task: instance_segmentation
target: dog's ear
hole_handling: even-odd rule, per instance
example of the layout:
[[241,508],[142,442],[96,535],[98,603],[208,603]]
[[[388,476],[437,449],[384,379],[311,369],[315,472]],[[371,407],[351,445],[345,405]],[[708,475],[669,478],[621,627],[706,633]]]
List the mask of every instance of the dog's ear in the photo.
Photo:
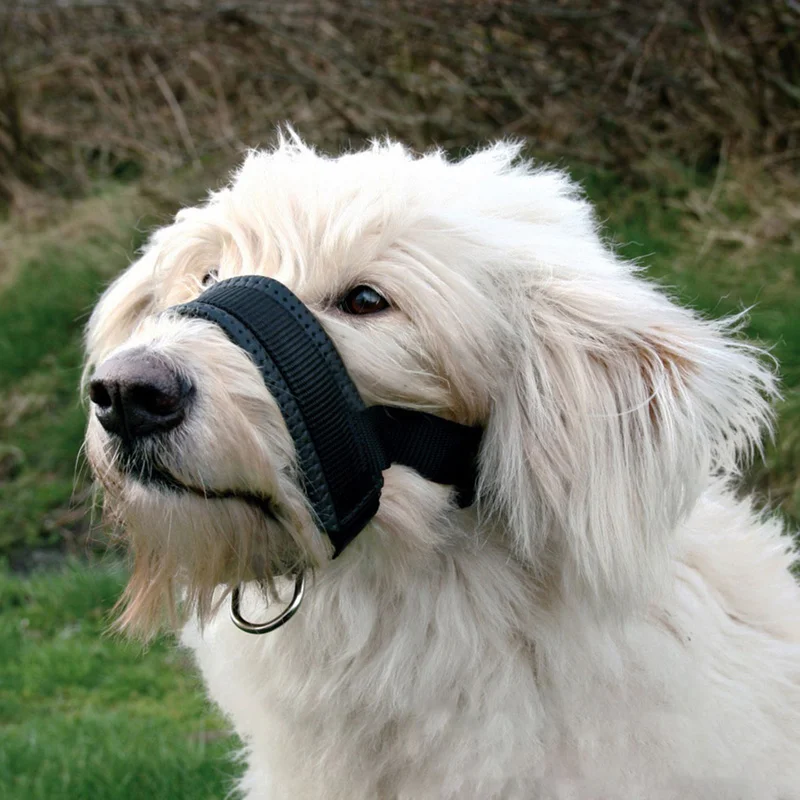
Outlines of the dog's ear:
[[482,457],[481,498],[510,531],[520,558],[556,577],[564,591],[588,593],[598,608],[630,607],[652,592],[666,571],[672,531],[711,480],[735,476],[742,460],[756,450],[771,416],[767,397],[775,392],[773,375],[764,367],[757,349],[734,339],[736,322],[707,322],[674,304],[609,254],[597,240],[593,258],[608,262],[560,277],[550,268],[545,279],[535,270],[514,276],[503,296],[520,298],[512,320],[513,339],[505,345],[509,369],[491,413]]

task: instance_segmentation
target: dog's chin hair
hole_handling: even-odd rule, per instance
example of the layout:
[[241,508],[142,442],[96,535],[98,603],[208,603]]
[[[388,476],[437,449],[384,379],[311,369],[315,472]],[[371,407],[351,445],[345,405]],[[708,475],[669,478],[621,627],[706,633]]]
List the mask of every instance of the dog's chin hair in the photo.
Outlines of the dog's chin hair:
[[173,630],[190,616],[196,617],[203,626],[239,582],[258,581],[267,593],[274,593],[273,579],[278,575],[313,566],[325,557],[321,540],[308,531],[309,521],[304,508],[282,503],[278,519],[271,519],[253,505],[235,498],[206,499],[193,494],[152,488],[129,479],[124,482],[123,491],[106,492],[106,512],[115,521],[132,556],[132,567],[129,581],[115,609],[119,613],[114,627],[130,635],[149,639],[165,626]]

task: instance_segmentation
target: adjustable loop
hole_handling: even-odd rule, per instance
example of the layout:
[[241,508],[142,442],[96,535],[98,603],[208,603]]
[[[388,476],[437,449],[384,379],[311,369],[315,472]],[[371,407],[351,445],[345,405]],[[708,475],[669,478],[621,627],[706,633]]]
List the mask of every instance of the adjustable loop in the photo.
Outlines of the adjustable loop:
[[241,584],[237,585],[231,595],[231,618],[234,624],[242,631],[252,634],[261,634],[273,631],[285,624],[299,609],[304,595],[305,579],[305,574],[302,570],[296,577],[293,597],[289,604],[279,615],[263,623],[254,623],[247,620],[240,614]]

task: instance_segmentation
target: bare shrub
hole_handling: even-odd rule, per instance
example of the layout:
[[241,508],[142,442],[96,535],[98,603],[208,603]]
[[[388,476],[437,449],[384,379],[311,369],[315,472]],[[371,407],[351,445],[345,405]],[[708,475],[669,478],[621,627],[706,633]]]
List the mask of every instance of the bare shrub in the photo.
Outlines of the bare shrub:
[[309,139],[334,147],[388,132],[421,147],[434,142],[453,149],[499,135],[527,136],[540,151],[633,169],[656,149],[703,166],[713,166],[720,152],[765,155],[777,162],[798,158],[800,146],[800,5],[794,0],[640,0],[549,2],[454,0],[392,2],[301,0],[289,3],[210,0],[59,0],[14,0],[0,15],[0,185],[9,197],[17,180],[72,192],[85,188],[94,176],[166,170],[216,150],[232,150],[266,141],[275,122],[292,119]]

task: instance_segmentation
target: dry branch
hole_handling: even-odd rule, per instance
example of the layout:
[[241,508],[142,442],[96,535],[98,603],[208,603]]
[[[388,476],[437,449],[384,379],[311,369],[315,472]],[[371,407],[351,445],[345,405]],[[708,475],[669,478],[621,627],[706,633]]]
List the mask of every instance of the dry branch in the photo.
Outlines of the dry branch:
[[59,190],[78,189],[95,174],[123,170],[129,162],[144,170],[200,159],[210,151],[266,142],[275,123],[293,119],[307,138],[332,148],[388,132],[421,147],[435,142],[455,149],[504,134],[528,137],[539,150],[619,166],[633,166],[655,148],[702,165],[717,162],[723,143],[728,156],[747,151],[778,162],[797,158],[800,138],[800,7],[785,0],[616,0],[565,0],[537,3],[514,0],[298,1],[289,3],[158,0],[16,0],[0,14],[0,186],[22,180]]

